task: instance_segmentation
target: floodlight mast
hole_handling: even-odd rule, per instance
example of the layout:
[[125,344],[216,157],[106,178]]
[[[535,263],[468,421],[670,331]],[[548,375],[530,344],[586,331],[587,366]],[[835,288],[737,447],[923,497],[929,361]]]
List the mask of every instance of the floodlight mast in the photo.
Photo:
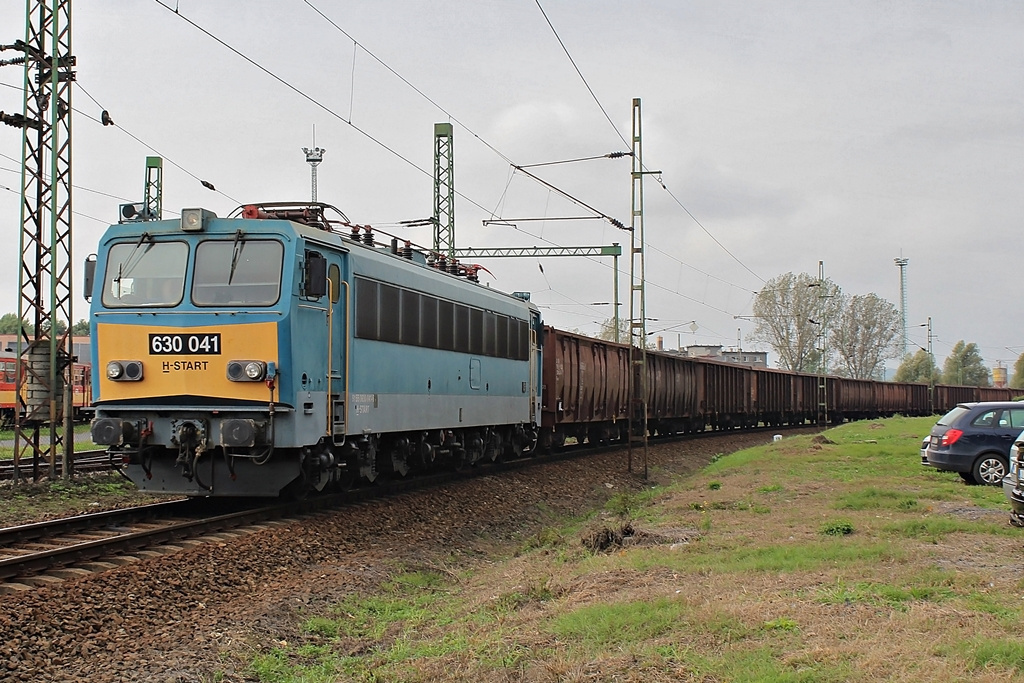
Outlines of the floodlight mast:
[[311,170],[311,202],[317,203],[317,167],[323,160],[323,156],[327,150],[317,147],[315,143],[315,125],[313,128],[313,148],[303,147],[302,149],[305,154],[306,162],[310,164]]
[[901,362],[906,359],[908,352],[908,333],[907,310],[907,287],[906,270],[910,259],[902,257],[894,259],[895,265],[900,269],[900,313],[901,333],[902,353]]

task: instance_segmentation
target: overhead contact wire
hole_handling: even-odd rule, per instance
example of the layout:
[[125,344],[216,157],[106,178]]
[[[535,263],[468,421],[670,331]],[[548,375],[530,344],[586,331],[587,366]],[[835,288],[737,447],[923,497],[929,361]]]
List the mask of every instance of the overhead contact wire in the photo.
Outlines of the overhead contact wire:
[[[628,148],[629,144],[610,117],[571,55],[546,13],[539,0],[535,1],[549,27],[590,94],[619,138]],[[719,241],[682,203],[669,189],[659,177],[658,181],[661,186],[684,212],[726,253],[753,276],[763,283],[767,281],[752,270]],[[643,170],[650,171],[645,164]]]
[[[432,172],[424,169],[402,154],[319,101],[257,62],[176,10],[170,7],[161,0],[154,0],[158,5],[171,12],[199,31],[297,94],[326,113],[349,126],[366,138],[428,177],[433,177]],[[488,211],[485,207],[460,192],[456,191],[456,194],[483,211]]]

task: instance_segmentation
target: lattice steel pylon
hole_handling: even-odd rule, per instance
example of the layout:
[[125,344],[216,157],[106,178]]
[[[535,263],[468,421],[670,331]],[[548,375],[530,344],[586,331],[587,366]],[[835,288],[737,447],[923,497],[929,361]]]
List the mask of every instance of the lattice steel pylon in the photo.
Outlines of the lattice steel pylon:
[[[4,116],[2,122],[23,128],[21,223],[18,315],[30,328],[23,327],[16,346],[19,357],[24,352],[23,361],[17,364],[18,409],[15,414],[14,479],[20,479],[20,463],[27,454],[32,456],[34,479],[40,476],[39,466],[45,455],[51,479],[56,476],[56,453],[61,449],[64,478],[70,478],[74,444],[72,422],[70,373],[72,356],[71,210],[71,92],[75,74],[75,58],[71,52],[71,0],[27,0],[25,40],[2,48],[20,51],[24,56],[0,64],[24,64],[24,96],[22,117]],[[41,443],[40,434],[44,425],[49,426],[49,443]]]
[[146,156],[146,174],[144,196],[145,213],[149,220],[162,220],[162,157]]
[[454,256],[455,242],[455,200],[454,177],[453,126],[449,123],[436,123],[434,127],[434,207],[432,220],[434,225],[433,251],[446,255],[450,261]]
[[908,352],[908,330],[907,307],[907,292],[906,269],[909,262],[908,258],[899,257],[894,259],[895,265],[900,269],[900,311],[901,333],[902,351],[901,362],[906,359]]

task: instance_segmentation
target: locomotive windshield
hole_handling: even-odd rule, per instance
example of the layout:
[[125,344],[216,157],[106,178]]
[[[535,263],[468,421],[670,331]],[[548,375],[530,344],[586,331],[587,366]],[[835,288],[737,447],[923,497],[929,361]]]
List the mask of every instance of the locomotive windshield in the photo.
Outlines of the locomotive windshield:
[[248,306],[263,306],[275,304],[279,299],[283,254],[283,245],[278,241],[246,239],[240,231],[232,241],[206,241],[199,244],[197,250],[192,295],[193,304],[204,306],[237,305]]
[[182,301],[188,251],[188,245],[184,242],[155,242],[145,235],[137,242],[112,245],[108,256],[101,303],[107,307],[173,307]]

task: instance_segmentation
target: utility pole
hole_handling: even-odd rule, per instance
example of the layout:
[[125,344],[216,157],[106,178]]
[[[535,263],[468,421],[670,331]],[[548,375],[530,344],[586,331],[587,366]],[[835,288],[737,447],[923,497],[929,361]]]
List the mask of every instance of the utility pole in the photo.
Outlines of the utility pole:
[[900,270],[900,313],[902,337],[902,353],[901,360],[905,360],[908,354],[908,339],[906,271],[909,259],[901,257],[894,259],[895,264]]
[[933,351],[932,319],[930,315],[927,319],[927,350],[930,362],[929,375],[929,405],[930,413],[934,414],[934,400],[935,378],[934,376],[935,366]]
[[644,466],[644,479],[648,477],[647,371],[646,344],[645,246],[643,178],[645,174],[659,174],[661,171],[644,171],[642,159],[642,136],[641,101],[639,97],[632,100],[632,121],[631,222],[630,307],[630,407],[628,415],[629,446],[628,471],[633,472],[633,442],[642,443]]
[[450,262],[454,258],[455,246],[455,203],[453,137],[453,126],[449,123],[436,123],[434,127],[434,207],[432,219],[434,226],[433,250],[440,254],[445,254]]
[[[71,53],[71,0],[27,0],[25,39],[10,45],[0,45],[0,50],[22,52],[23,56],[1,61],[0,66],[24,65],[23,114],[0,114],[0,122],[22,129],[22,181],[18,319],[27,322],[17,339],[16,390],[18,408],[15,412],[14,479],[19,482],[21,458],[31,454],[34,480],[40,478],[40,460],[47,458],[50,478],[56,477],[56,453],[62,447],[63,478],[71,477],[74,446],[71,404],[72,325],[71,252],[71,168],[71,97],[76,59]],[[49,443],[41,443],[42,426],[49,425]]]
[[818,385],[818,395],[819,413],[821,420],[821,426],[828,426],[827,361],[826,303],[825,299],[830,298],[826,291],[823,261],[819,261],[819,276],[818,280],[819,300],[821,304],[819,308],[819,316],[821,320],[817,321],[818,331],[819,368]]
[[317,203],[317,167],[322,161],[326,150],[322,148],[316,147],[315,138],[315,124],[313,127],[313,148],[302,147],[306,157],[306,161],[310,164],[311,170],[311,199],[312,203]]

